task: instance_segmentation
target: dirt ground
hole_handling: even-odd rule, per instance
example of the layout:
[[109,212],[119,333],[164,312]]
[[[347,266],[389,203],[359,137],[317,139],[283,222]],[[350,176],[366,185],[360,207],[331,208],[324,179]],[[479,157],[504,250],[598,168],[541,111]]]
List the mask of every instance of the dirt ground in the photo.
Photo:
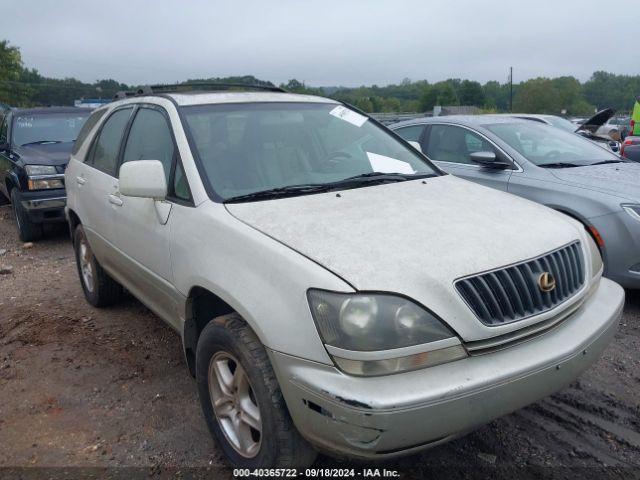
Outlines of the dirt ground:
[[[0,207],[0,267],[12,266],[12,272],[0,275],[0,478],[56,478],[157,477],[232,476],[208,433],[198,402],[195,383],[189,375],[183,362],[179,337],[131,296],[117,307],[101,310],[90,307],[83,299],[72,250],[64,225],[49,231],[46,238],[27,249],[18,239],[9,207]],[[395,469],[405,478],[473,478],[487,475],[496,478],[587,477],[640,478],[640,293],[627,292],[627,302],[619,333],[600,361],[572,386],[547,399],[494,422],[461,439],[407,458],[364,467]],[[321,456],[316,465],[345,467],[351,464]]]

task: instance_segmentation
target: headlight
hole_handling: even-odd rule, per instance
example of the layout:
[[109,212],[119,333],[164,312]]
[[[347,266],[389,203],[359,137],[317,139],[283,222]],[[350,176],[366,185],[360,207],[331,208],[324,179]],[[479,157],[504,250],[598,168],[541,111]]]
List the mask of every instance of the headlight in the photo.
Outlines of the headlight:
[[64,188],[64,182],[60,179],[34,179],[28,178],[28,186],[29,190],[55,189],[59,189]]
[[54,166],[44,165],[26,165],[25,169],[28,176],[51,175],[57,174],[56,168]]
[[389,294],[346,294],[317,290],[309,290],[308,297],[313,317],[327,349],[338,366],[347,373],[359,375],[381,375],[431,366],[466,357],[466,351],[454,333],[432,314],[412,301]]

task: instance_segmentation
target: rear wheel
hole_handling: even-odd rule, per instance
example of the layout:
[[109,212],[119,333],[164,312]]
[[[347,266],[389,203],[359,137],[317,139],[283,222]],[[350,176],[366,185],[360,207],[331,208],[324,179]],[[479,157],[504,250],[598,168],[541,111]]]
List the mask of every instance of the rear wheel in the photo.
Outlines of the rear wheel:
[[86,300],[92,305],[96,307],[105,307],[116,303],[120,300],[123,290],[120,284],[110,277],[101,266],[93,254],[81,224],[76,229],[74,235],[74,245],[77,267],[80,280]]
[[238,468],[302,468],[311,465],[317,456],[316,452],[300,435],[293,424],[265,349],[255,334],[237,313],[215,318],[205,327],[198,340],[196,359],[196,376],[201,404],[210,432],[232,465]]
[[22,205],[18,191],[15,187],[11,192],[11,202],[13,211],[16,221],[20,240],[24,242],[29,242],[37,240],[41,238],[43,234],[43,227],[41,223],[35,223],[30,220],[28,214]]

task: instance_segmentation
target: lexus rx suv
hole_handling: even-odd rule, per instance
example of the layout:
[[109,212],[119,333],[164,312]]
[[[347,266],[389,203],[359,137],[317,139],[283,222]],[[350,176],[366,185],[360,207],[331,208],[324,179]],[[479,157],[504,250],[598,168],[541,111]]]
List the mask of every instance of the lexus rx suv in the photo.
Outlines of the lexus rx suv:
[[406,454],[449,440],[563,388],[595,361],[614,336],[624,300],[623,288],[603,277],[599,249],[580,223],[541,205],[447,175],[406,142],[364,114],[334,100],[277,91],[177,91],[166,89],[145,90],[94,111],[90,130],[71,159],[65,175],[68,192],[67,214],[75,249],[80,281],[87,301],[98,308],[115,303],[125,288],[179,333],[210,432],[232,465],[244,468],[309,466],[319,451],[368,460]]

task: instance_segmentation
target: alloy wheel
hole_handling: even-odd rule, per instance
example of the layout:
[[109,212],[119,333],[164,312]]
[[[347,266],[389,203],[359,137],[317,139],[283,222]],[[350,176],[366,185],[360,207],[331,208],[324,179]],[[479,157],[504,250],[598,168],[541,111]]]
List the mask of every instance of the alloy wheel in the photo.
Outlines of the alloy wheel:
[[218,352],[211,358],[208,371],[209,392],[213,410],[221,429],[231,446],[241,455],[247,458],[254,458],[260,450],[262,435],[262,423],[260,409],[257,403],[254,391],[248,376],[239,361],[232,355],[226,352]]

